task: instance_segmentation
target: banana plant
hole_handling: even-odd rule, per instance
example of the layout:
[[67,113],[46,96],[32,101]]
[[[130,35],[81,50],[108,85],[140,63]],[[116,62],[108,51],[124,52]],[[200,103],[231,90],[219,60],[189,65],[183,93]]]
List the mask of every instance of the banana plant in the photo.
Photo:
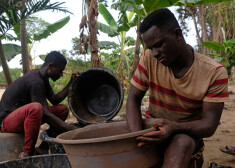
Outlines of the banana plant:
[[[0,35],[2,36],[15,25],[20,22],[20,20],[24,19],[31,15],[40,11],[46,10],[61,11],[67,13],[71,13],[64,7],[62,7],[60,6],[64,4],[64,2],[60,2],[50,3],[50,0],[29,0],[25,1],[21,0],[16,0],[12,1],[1,1],[0,4]],[[21,12],[19,9],[23,8],[22,7],[22,3],[20,2],[24,2],[24,7]]]
[[[150,13],[155,10],[161,8],[174,6],[189,5],[196,5],[210,3],[217,3],[225,1],[229,1],[227,0],[121,0],[121,3],[126,4],[127,4],[133,8],[129,10],[132,11],[136,14],[135,17],[135,26],[137,26],[137,30],[138,30],[139,29],[140,21]],[[140,35],[137,31],[136,45],[134,61],[132,68],[132,76],[137,66],[139,61],[140,46],[141,42],[144,49],[144,44],[140,39]],[[235,8],[235,1],[233,0],[233,4],[232,7]],[[116,4],[112,5],[115,6],[115,5]]]
[[[35,43],[36,42],[49,37],[51,35],[55,33],[66,25],[70,20],[70,16],[68,16],[66,17],[61,19],[53,23],[49,23],[39,18],[35,17],[30,17],[26,18],[27,40],[28,45],[27,50],[28,48],[28,53],[31,53],[31,51]],[[20,24],[16,24],[14,27],[14,31],[17,36],[13,39],[20,41]],[[37,57],[35,57],[31,59],[35,59]],[[32,66],[31,68],[33,68]]]
[[223,43],[214,42],[214,41],[203,42],[202,45],[206,47],[215,51],[217,53],[212,53],[208,55],[212,56],[219,62],[227,68],[230,66],[230,62],[234,62],[235,60],[235,38],[229,39],[231,40],[226,40],[225,35],[225,33],[223,28],[221,28],[221,29],[223,36]]
[[[111,14],[107,9],[102,3],[99,3],[99,13],[102,15],[105,20],[107,24],[105,24],[98,22],[97,26],[98,30],[106,34],[110,37],[117,37],[118,41],[118,44],[114,42],[109,42],[109,45],[106,45],[106,47],[110,45],[115,46],[115,48],[119,49],[120,52],[118,60],[118,67],[116,73],[118,75],[123,83],[124,78],[123,74],[124,70],[125,65],[127,68],[128,80],[130,77],[130,68],[129,59],[127,55],[128,50],[134,49],[132,48],[134,47],[129,47],[134,45],[135,44],[135,40],[131,37],[126,36],[126,34],[130,29],[133,25],[130,24],[133,18],[134,14],[134,12],[129,12],[127,15],[126,11],[128,6],[119,6],[120,8],[120,13],[118,21],[115,21]],[[107,40],[105,44],[108,44]],[[101,44],[105,42],[100,42]]]
[[20,49],[21,49],[20,46],[13,44],[2,44],[1,38],[0,40],[0,64],[3,68],[4,73],[7,84],[10,85],[12,83],[12,79],[10,73],[7,63],[7,59],[8,61],[12,58],[19,53]]
[[[66,13],[71,13],[65,8],[60,6],[65,3],[64,2],[60,2],[50,3],[50,0],[25,0],[27,1],[21,0],[11,0],[9,1],[0,1],[0,56],[3,69],[5,77],[7,81],[8,85],[12,82],[5,56],[3,49],[3,46],[1,41],[2,39],[12,27],[29,16],[37,12],[45,10],[51,10],[62,11]],[[24,7],[21,5],[24,4]]]
[[[132,6],[134,12],[135,11],[138,15],[142,15],[146,16],[153,11],[157,9],[162,8],[174,6],[189,5],[198,5],[212,3],[219,3],[227,1],[232,1],[234,2],[234,0],[122,0],[123,3],[126,3]],[[140,6],[142,6],[142,8],[137,8]],[[234,3],[232,4],[234,5]]]
[[[3,50],[7,61],[9,61],[15,57],[17,55],[21,53],[21,47],[19,45],[11,43],[6,43],[1,46],[3,46]],[[0,61],[0,65],[1,67],[1,63]]]

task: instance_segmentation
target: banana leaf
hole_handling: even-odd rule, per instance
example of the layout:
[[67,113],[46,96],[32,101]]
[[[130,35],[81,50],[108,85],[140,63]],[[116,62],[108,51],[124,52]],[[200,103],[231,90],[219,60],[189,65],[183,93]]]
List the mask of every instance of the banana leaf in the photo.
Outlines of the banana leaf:
[[117,23],[116,22],[110,13],[104,5],[100,2],[99,4],[99,8],[98,9],[100,13],[103,17],[109,26],[113,29],[117,29],[118,27]]
[[[144,18],[145,14],[143,10],[143,6],[142,8],[141,4],[137,4],[135,0],[122,0],[123,3],[125,4],[125,3],[130,5],[133,9],[133,10],[137,15],[142,16],[143,16]],[[141,3],[143,4],[142,0]]]
[[114,43],[116,42],[104,41],[100,41],[98,44],[100,49],[110,49],[114,48],[114,49],[118,47],[118,44]]
[[57,31],[63,27],[69,22],[70,18],[70,16],[68,16],[52,24],[48,25],[46,30],[43,31],[43,32],[39,34],[35,34],[33,38],[36,41],[38,41],[42,39],[46,38]]
[[10,3],[13,1],[4,1],[4,3],[0,3],[0,9],[1,13],[0,18],[0,32],[1,36],[3,35],[9,30],[16,24],[21,20],[37,12],[44,10],[55,10],[70,13],[66,8],[60,6],[65,3],[64,2],[60,2],[50,3],[50,0],[31,0],[25,2],[25,8],[21,13],[19,9],[19,7],[14,3]]
[[173,6],[175,3],[179,1],[180,0],[144,0],[144,3],[143,3],[145,10],[148,14],[157,9],[167,7]]
[[17,55],[21,53],[21,46],[17,45],[18,44],[7,43],[5,44],[3,44],[3,50],[7,61],[9,61],[15,57]]
[[106,34],[108,34],[108,36],[113,37],[117,36],[118,35],[120,34],[115,30],[108,26],[102,23],[98,22],[97,23],[97,29]]
[[218,3],[228,1],[232,1],[230,0],[181,0],[175,4],[176,6],[179,5],[198,5],[212,3]]
[[118,23],[118,27],[117,31],[120,32],[124,31],[127,32],[130,28],[130,26],[128,24],[128,19],[126,13],[127,12],[122,12],[119,18]]
[[224,46],[222,44],[212,41],[208,41],[210,42],[203,42],[202,45],[210,49],[217,51],[223,51],[224,50]]

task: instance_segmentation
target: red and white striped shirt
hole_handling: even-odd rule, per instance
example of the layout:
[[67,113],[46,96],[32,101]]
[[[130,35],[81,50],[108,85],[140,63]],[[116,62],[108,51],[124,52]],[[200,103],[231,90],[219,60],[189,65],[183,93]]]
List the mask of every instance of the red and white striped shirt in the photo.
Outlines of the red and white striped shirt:
[[154,58],[150,50],[146,50],[144,54],[141,58],[137,69],[135,73],[132,78],[131,83],[137,88],[141,90],[145,91],[149,90],[149,113],[152,117],[157,118],[165,118],[173,121],[182,122],[196,120],[202,118],[202,109],[203,101],[210,102],[222,102],[229,101],[228,86],[228,77],[226,69],[217,62],[209,57],[198,53],[194,51],[194,62],[192,66],[183,77],[179,78],[175,78],[171,69],[158,62],[156,58]]

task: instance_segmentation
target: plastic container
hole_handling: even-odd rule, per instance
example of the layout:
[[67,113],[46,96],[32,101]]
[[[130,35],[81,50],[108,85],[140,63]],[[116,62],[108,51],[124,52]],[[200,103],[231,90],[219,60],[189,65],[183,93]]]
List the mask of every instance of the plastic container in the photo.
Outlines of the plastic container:
[[137,143],[136,137],[142,135],[147,132],[155,130],[155,128],[150,128],[153,120],[145,120],[145,129],[140,131],[130,133],[128,130],[127,121],[122,121],[107,123],[97,124],[93,124],[83,128],[81,128],[64,133],[57,136],[56,141],[63,144],[65,150],[71,165],[74,168],[104,168],[108,167],[117,168],[148,168],[158,164],[159,160],[159,156],[157,148],[153,147],[145,148],[138,148]]
[[120,82],[118,78],[113,74],[111,70],[104,68],[91,68],[93,69],[88,69],[82,72],[77,79],[75,79],[71,86],[69,90],[68,98],[69,106],[74,116],[82,123],[86,125],[87,124],[104,122],[113,119],[119,111],[122,105],[123,101],[123,90]]

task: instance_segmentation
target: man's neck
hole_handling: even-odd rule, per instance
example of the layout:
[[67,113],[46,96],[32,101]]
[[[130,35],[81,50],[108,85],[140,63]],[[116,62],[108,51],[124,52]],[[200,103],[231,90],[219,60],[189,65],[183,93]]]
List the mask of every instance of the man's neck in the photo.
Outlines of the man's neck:
[[46,72],[46,68],[45,67],[41,67],[39,70],[40,73],[43,79],[48,79],[47,73]]
[[175,77],[176,78],[180,78],[184,76],[186,74],[193,64],[194,60],[194,52],[192,47],[188,45],[187,44],[187,48],[186,46],[185,49],[182,53],[184,54],[180,55],[179,59],[171,66],[170,67]]

